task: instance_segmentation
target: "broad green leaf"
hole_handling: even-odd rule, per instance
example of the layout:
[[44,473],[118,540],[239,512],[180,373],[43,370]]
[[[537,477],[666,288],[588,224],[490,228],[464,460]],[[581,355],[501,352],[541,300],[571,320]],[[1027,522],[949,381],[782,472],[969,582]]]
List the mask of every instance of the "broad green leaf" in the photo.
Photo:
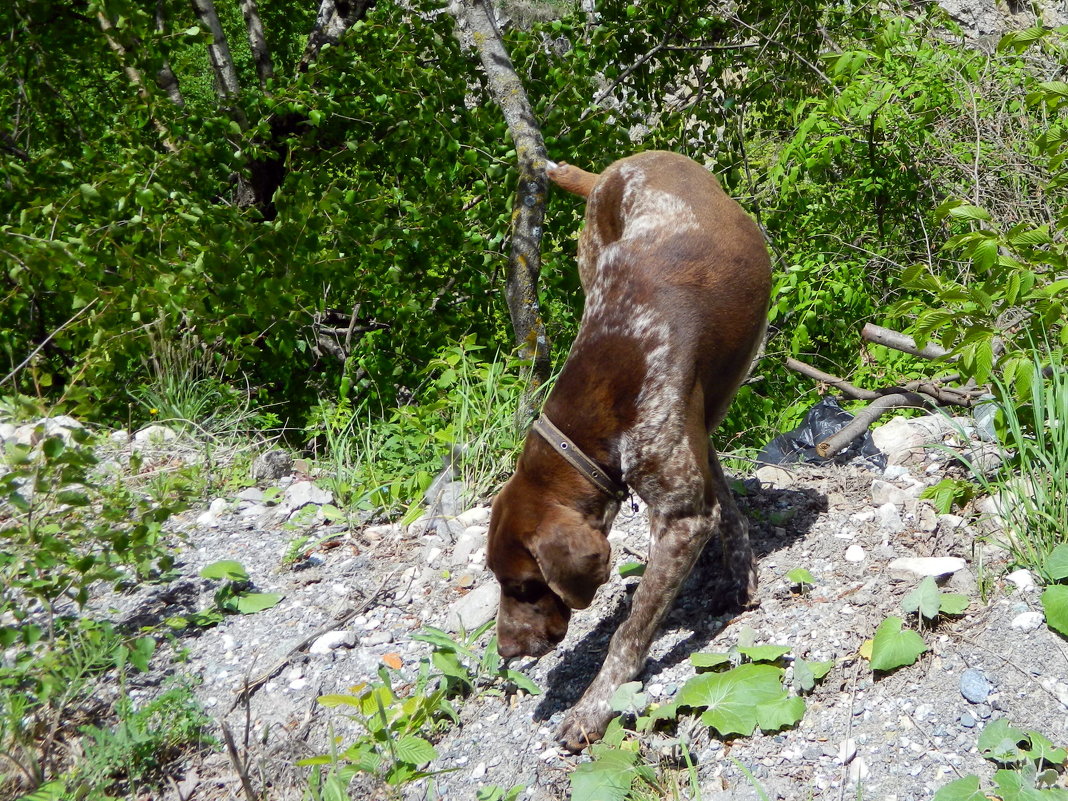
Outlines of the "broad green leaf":
[[399,760],[415,765],[426,763],[436,759],[438,755],[436,750],[431,743],[420,737],[409,735],[398,739],[394,745],[396,755]]
[[940,609],[940,591],[933,577],[928,576],[924,578],[918,586],[902,600],[902,607],[906,613],[918,613],[924,618],[933,619],[938,616]]
[[764,732],[771,732],[796,725],[803,718],[806,706],[803,698],[796,696],[789,697],[785,696],[778,699],[760,704],[756,709],[757,724]]
[[689,658],[692,664],[697,668],[713,668],[730,663],[731,659],[730,655],[726,653],[693,653]]
[[870,663],[873,670],[890,671],[902,666],[913,664],[926,649],[923,639],[917,632],[908,629],[902,630],[903,619],[892,616],[881,622],[874,636]]
[[631,712],[637,714],[642,712],[648,704],[648,697],[646,693],[641,692],[643,685],[641,681],[632,681],[621,685],[614,693],[610,701],[612,712]]
[[1045,567],[1045,571],[1051,581],[1060,581],[1068,577],[1068,544],[1061,543],[1054,548],[1046,559]]
[[571,793],[571,801],[625,801],[629,793],[635,777],[634,764],[638,754],[621,750],[610,750],[600,754],[595,761],[579,765],[570,775]]
[[1027,757],[1039,763],[1043,762],[1053,765],[1061,765],[1068,757],[1068,751],[1062,748],[1058,748],[1047,738],[1039,732],[1030,731],[1026,733],[1030,741],[1031,748],[1027,751]]
[[785,695],[782,685],[782,670],[767,664],[746,664],[723,673],[703,673],[689,680],[680,690],[676,698],[678,705],[707,709],[701,719],[705,724],[715,728],[721,735],[738,734],[749,736],[757,726],[756,709],[760,704],[778,700]]
[[954,593],[942,593],[940,596],[940,613],[946,615],[958,615],[963,614],[970,604],[970,598],[962,594]]
[[278,604],[284,596],[276,593],[242,593],[237,596],[234,601],[237,611],[242,614],[253,614],[270,608]]
[[201,577],[211,579],[223,579],[235,581],[247,581],[249,577],[247,572],[242,564],[233,560],[222,560],[213,563],[207,566],[200,571]]
[[957,219],[990,221],[992,218],[989,212],[982,208],[977,206],[966,204],[962,204],[948,209],[948,215]]
[[1051,585],[1046,588],[1041,596],[1041,600],[1047,624],[1053,629],[1063,635],[1068,637],[1068,586],[1062,585]]
[[933,801],[987,801],[987,796],[979,790],[979,778],[973,774],[949,783],[938,790],[933,797]]
[[759,646],[739,647],[738,652],[745,656],[752,662],[775,662],[785,655],[791,650],[790,646],[769,644]]
[[985,726],[978,739],[978,750],[983,757],[999,763],[1005,764],[1017,761],[1023,753],[1018,744],[1028,739],[1026,733],[1010,725],[1006,719],[1000,718],[990,722]]
[[798,658],[793,662],[793,684],[799,690],[807,692],[813,689],[816,682],[824,677],[832,668],[834,664],[833,660],[827,661],[810,661]]
[[526,692],[530,695],[539,695],[541,691],[534,681],[519,671],[511,669],[505,669],[504,674],[506,679],[516,685],[516,687]]
[[317,702],[321,705],[330,708],[344,705],[347,706],[361,707],[362,703],[361,698],[354,695],[336,694],[326,694],[318,697]]
[[799,567],[791,570],[786,574],[786,578],[793,584],[798,585],[815,585],[815,580],[811,573],[807,569]]
[[635,576],[641,576],[644,574],[646,567],[643,563],[637,562],[627,562],[619,566],[619,575],[624,578]]

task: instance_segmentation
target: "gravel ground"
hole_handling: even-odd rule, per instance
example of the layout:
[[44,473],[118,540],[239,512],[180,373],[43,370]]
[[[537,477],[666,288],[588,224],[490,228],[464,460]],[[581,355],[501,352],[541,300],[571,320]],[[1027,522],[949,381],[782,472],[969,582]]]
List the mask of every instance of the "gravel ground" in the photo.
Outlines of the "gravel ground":
[[[746,480],[738,501],[749,518],[760,567],[759,606],[732,616],[717,606],[711,566],[700,563],[658,638],[640,678],[652,700],[665,703],[694,672],[688,657],[696,651],[724,651],[739,642],[790,645],[794,656],[836,662],[808,699],[806,715],[796,728],[722,742],[694,721],[685,722],[703,799],[757,799],[759,792],[738,766],[746,766],[769,799],[930,799],[937,788],[962,775],[977,773],[987,782],[995,768],[977,754],[976,741],[985,723],[999,717],[1068,744],[1068,647],[1030,612],[1041,612],[1038,591],[1023,579],[1005,580],[1003,552],[989,545],[978,551],[979,534],[966,518],[939,515],[916,495],[944,475],[944,453],[915,447],[882,473],[851,466],[807,466],[768,472]],[[495,581],[483,564],[487,509],[477,506],[458,515],[452,486],[435,533],[425,523],[366,527],[324,520],[317,500],[295,511],[315,486],[305,478],[260,482],[283,490],[275,505],[266,505],[255,489],[184,515],[172,526],[181,546],[178,580],[105,601],[121,619],[147,623],[209,606],[216,583],[198,577],[203,566],[224,558],[243,563],[257,591],[283,593],[284,601],[260,614],[226,617],[219,626],[182,632],[156,655],[154,671],[133,688],[134,695],[151,696],[174,675],[193,676],[208,712],[231,729],[254,786],[266,786],[268,799],[301,799],[306,785],[293,760],[329,751],[332,736],[343,749],[362,732],[354,722],[315,699],[374,679],[384,660],[401,664],[397,687],[411,683],[430,646],[411,637],[425,626],[454,627],[457,613],[472,626],[495,609]],[[553,729],[595,673],[638,579],[613,576],[590,608],[575,615],[567,638],[551,655],[517,665],[544,691],[536,696],[483,692],[456,703],[461,722],[440,736],[434,776],[392,792],[372,781],[354,782],[351,798],[473,799],[479,787],[526,785],[522,799],[567,799],[570,772],[589,757],[568,755],[555,746]],[[892,562],[901,557],[960,557],[965,563],[942,583],[973,598],[967,613],[924,634],[929,649],[916,664],[875,679],[858,649],[920,579]],[[163,799],[232,799],[242,797],[235,768],[224,752],[191,761]],[[617,563],[640,560],[648,542],[644,510],[623,512],[610,536]],[[797,566],[814,574],[816,585],[801,595],[784,576]],[[298,535],[312,538],[293,561],[284,560]],[[252,689],[248,703],[240,703],[242,688]]]

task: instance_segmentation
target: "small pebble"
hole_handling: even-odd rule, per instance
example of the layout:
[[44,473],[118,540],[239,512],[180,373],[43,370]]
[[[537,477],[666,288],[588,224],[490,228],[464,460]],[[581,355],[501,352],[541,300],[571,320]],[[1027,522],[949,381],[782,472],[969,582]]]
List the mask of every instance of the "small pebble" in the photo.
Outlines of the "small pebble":
[[1042,612],[1036,611],[1027,611],[1019,614],[1014,617],[1010,625],[1012,629],[1023,631],[1033,631],[1039,628],[1044,622],[1044,616]]
[[990,682],[982,671],[970,667],[962,673],[960,680],[960,692],[965,699],[974,704],[981,704],[986,701],[992,689]]
[[857,563],[863,561],[865,557],[864,549],[859,545],[853,544],[846,549],[844,558],[849,562]]

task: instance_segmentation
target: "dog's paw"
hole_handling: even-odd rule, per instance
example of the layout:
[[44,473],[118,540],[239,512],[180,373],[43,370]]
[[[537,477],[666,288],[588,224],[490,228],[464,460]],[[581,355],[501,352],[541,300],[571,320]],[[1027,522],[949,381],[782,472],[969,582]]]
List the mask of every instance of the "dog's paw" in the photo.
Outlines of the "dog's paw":
[[601,739],[614,713],[605,704],[603,709],[587,710],[576,707],[569,712],[557,732],[557,741],[568,751],[575,754],[579,753],[591,744]]

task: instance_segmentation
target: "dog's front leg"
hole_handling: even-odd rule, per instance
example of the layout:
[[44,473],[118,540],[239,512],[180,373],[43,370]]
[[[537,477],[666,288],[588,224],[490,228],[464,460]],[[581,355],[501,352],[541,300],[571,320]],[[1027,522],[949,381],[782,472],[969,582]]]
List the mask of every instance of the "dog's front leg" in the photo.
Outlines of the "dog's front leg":
[[682,516],[650,513],[650,523],[652,546],[648,565],[633,599],[630,614],[613,636],[606,659],[599,673],[576,705],[567,715],[558,732],[558,739],[565,748],[576,753],[601,737],[613,715],[610,702],[617,688],[637,675],[644,664],[651,642],[706,542],[719,526],[722,506],[718,502],[709,512]]

